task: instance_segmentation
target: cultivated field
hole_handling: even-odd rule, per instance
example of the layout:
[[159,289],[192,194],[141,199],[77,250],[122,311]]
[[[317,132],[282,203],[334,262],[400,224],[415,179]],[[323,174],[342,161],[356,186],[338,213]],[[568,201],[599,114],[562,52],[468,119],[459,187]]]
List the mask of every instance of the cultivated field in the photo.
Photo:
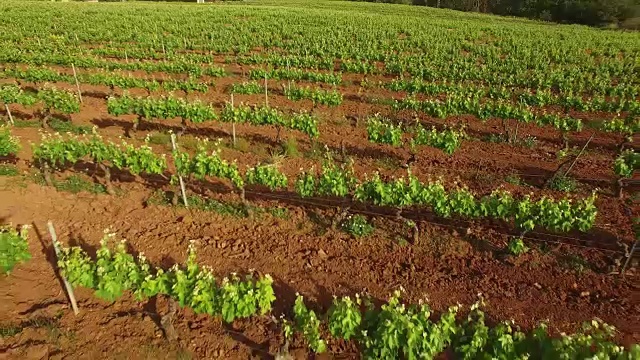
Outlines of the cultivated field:
[[[640,166],[636,134],[640,128],[640,35],[419,7],[328,1],[255,1],[206,4],[0,2],[0,112],[4,126],[0,128],[0,225],[0,289],[0,352],[11,358],[127,359],[368,358],[535,359],[640,358],[640,312],[634,219],[640,216],[637,170]],[[74,286],[80,314],[71,311],[61,275]],[[61,250],[57,261],[47,221],[52,220]]]

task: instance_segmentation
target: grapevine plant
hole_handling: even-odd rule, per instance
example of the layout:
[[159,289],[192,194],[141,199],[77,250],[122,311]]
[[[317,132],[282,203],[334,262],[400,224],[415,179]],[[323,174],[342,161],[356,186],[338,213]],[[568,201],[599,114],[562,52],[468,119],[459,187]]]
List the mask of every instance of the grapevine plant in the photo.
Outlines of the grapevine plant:
[[[109,72],[101,72],[97,73],[82,73],[77,76],[79,82],[94,85],[102,85],[110,87],[110,95],[114,95],[116,88],[125,89],[139,88],[147,90],[148,93],[162,88],[167,91],[173,91],[180,90],[186,93],[190,93],[194,91],[204,92],[208,92],[208,84],[191,77],[186,80],[143,78]],[[60,82],[75,83],[74,76],[45,67],[33,67],[19,68],[15,68],[6,68],[0,72],[0,76],[13,78],[35,83],[50,82]]]
[[275,298],[272,286],[273,280],[268,274],[257,278],[251,275],[242,278],[234,274],[217,281],[211,270],[198,264],[193,242],[189,247],[186,263],[182,266],[177,264],[168,270],[152,267],[141,252],[137,258],[127,252],[126,241],[119,241],[113,249],[109,243],[114,241],[115,234],[106,233],[97,252],[95,260],[91,259],[80,247],[61,247],[61,255],[58,261],[58,266],[61,272],[74,287],[86,287],[94,290],[96,296],[110,302],[116,301],[128,290],[140,301],[160,295],[166,295],[172,298],[182,307],[189,307],[195,312],[221,317],[225,322],[231,322],[238,318],[246,318],[258,314],[263,315],[270,311]]
[[231,85],[229,91],[233,94],[260,94],[264,92],[264,87],[254,81],[250,81],[252,82],[235,83]]
[[43,127],[47,127],[49,118],[53,115],[53,110],[66,115],[80,112],[80,102],[74,93],[64,90],[60,90],[54,87],[47,86],[38,91],[37,97],[44,105],[44,113],[42,119],[42,123]]
[[570,117],[554,113],[539,112],[535,112],[526,106],[520,105],[514,105],[508,102],[502,101],[492,101],[481,103],[478,98],[463,97],[449,97],[445,101],[439,100],[430,100],[420,101],[410,97],[394,102],[392,106],[394,110],[401,110],[405,109],[423,112],[431,116],[441,118],[446,118],[450,116],[469,114],[477,116],[480,120],[486,120],[492,117],[503,119],[514,119],[522,122],[529,123],[533,122],[539,125],[549,125],[563,132],[583,130],[583,122],[579,119]]
[[[422,182],[409,172],[408,177],[383,181],[378,173],[359,181],[354,175],[351,163],[339,165],[327,160],[320,170],[301,171],[294,183],[295,190],[300,197],[330,197],[343,200],[333,225],[337,226],[346,215],[353,201],[398,208],[399,212],[404,208],[414,206],[430,208],[436,215],[447,218],[454,216],[469,218],[491,218],[513,224],[523,232],[534,230],[536,226],[557,232],[568,232],[575,229],[586,232],[593,226],[597,213],[595,193],[585,199],[575,200],[566,198],[557,200],[544,196],[535,201],[529,194],[518,199],[506,190],[497,190],[486,196],[478,197],[463,186],[449,190],[439,181]],[[161,174],[167,169],[166,158],[155,154],[148,146],[135,147],[124,142],[120,145],[104,141],[96,134],[86,137],[63,137],[59,135],[45,136],[40,144],[33,145],[34,159],[41,165],[45,178],[49,177],[50,170],[74,164],[82,160],[89,160],[106,169],[113,167],[127,170],[135,175],[142,173]],[[178,175],[200,179],[211,177],[229,180],[240,193],[243,200],[245,184],[264,186],[273,190],[288,188],[288,179],[274,165],[261,165],[248,169],[243,176],[235,162],[231,163],[221,158],[218,152],[208,153],[204,144],[199,144],[198,149],[194,155],[176,150],[173,155]]]
[[288,99],[296,101],[303,99],[307,99],[313,102],[314,106],[318,105],[337,106],[343,103],[343,95],[339,92],[335,90],[329,91],[321,89],[312,89],[308,87],[304,88],[298,87],[289,87],[284,90],[285,95]]
[[251,70],[249,74],[250,79],[255,80],[261,80],[267,78],[281,80],[285,80],[321,82],[333,85],[337,85],[341,83],[342,77],[340,73],[325,73],[306,71],[299,69],[294,69],[278,68],[270,71],[268,70],[259,69]]
[[618,177],[623,178],[631,178],[636,170],[640,169],[640,153],[637,153],[632,149],[622,152],[614,162],[614,171]]
[[[461,306],[453,306],[435,319],[428,304],[406,305],[401,302],[400,292],[396,291],[390,299],[378,309],[368,297],[361,296],[336,298],[326,314],[319,314],[307,307],[302,296],[298,294],[293,307],[293,326],[284,318],[282,324],[288,342],[296,330],[314,353],[326,352],[331,339],[357,342],[365,359],[395,359],[399,357],[410,359],[434,358],[448,350],[461,359],[481,359],[489,355],[493,358],[508,359],[547,358],[551,359],[570,358],[597,358],[634,359],[640,354],[640,348],[636,345],[627,350],[611,342],[613,328],[597,320],[585,325],[577,334],[551,338],[544,323],[529,335],[521,332],[511,323],[501,323],[491,327],[486,325],[480,303],[474,304],[465,321],[455,321]],[[130,292],[140,301],[157,296],[168,296],[181,306],[190,308],[196,313],[219,317],[228,323],[240,318],[267,314],[276,300],[270,275],[255,277],[250,275],[243,278],[236,275],[217,281],[211,269],[200,266],[197,262],[195,247],[190,244],[186,262],[166,270],[152,267],[142,253],[135,257],[128,253],[125,241],[116,242],[115,235],[106,232],[94,260],[79,247],[62,247],[58,263],[59,269],[72,285],[93,289],[97,297],[110,302],[116,301],[126,292]]]
[[417,178],[409,173],[408,179],[400,178],[388,182],[382,180],[376,172],[373,177],[359,184],[355,191],[355,200],[372,203],[376,205],[401,207],[421,205],[430,207],[436,215],[447,218],[456,215],[469,218],[483,217],[512,222],[523,231],[531,231],[537,226],[559,232],[566,232],[575,229],[586,232],[593,226],[597,212],[595,205],[596,196],[595,192],[588,198],[574,202],[568,199],[564,199],[557,201],[547,197],[543,197],[535,201],[528,195],[520,199],[516,198],[505,190],[497,190],[490,194],[479,199],[467,189],[463,187],[448,191],[440,181],[421,183]]
[[640,169],[640,153],[636,153],[633,149],[629,149],[624,151],[618,156],[614,162],[614,171],[618,178],[617,185],[618,183],[618,196],[622,197],[623,186],[624,180],[631,178],[638,169]]
[[30,259],[31,255],[28,248],[27,235],[28,227],[24,226],[17,232],[12,226],[0,226],[0,274],[9,274],[17,264],[24,262]]
[[109,97],[107,104],[108,113],[115,116],[126,115],[130,114],[138,116],[138,120],[134,125],[134,131],[142,119],[149,121],[156,119],[165,119],[180,118],[183,130],[186,128],[187,121],[194,123],[201,123],[216,120],[217,115],[212,107],[198,100],[189,102],[181,98],[177,98],[172,96],[137,98],[125,94],[120,97]]
[[209,177],[213,177],[230,181],[236,189],[240,191],[240,195],[243,202],[245,202],[245,197],[244,186],[245,182],[235,162],[231,163],[221,158],[216,150],[208,154],[205,143],[199,143],[195,155],[192,157],[189,153],[178,151],[174,151],[173,155],[175,162],[176,169],[178,174],[183,176],[194,177],[199,180]]
[[0,158],[7,157],[12,157],[16,156],[20,148],[20,143],[18,139],[14,136],[12,136],[9,128],[4,126],[0,126]]
[[167,168],[166,160],[164,155],[156,155],[148,145],[136,147],[123,141],[120,145],[112,142],[104,142],[99,135],[93,134],[87,137],[64,137],[56,133],[55,135],[44,135],[40,144],[33,144],[33,158],[40,165],[47,183],[52,184],[50,176],[51,170],[71,166],[83,160],[91,161],[105,172],[106,189],[112,194],[110,167],[114,167],[121,170],[127,170],[134,175],[138,175],[142,173],[151,174],[162,174]]
[[49,119],[55,111],[63,115],[68,115],[80,112],[80,102],[75,94],[65,90],[61,90],[49,85],[44,87],[34,94],[23,91],[18,85],[0,85],[0,100],[5,106],[5,110],[9,110],[8,106],[12,104],[19,104],[25,106],[29,106],[41,101],[43,105],[42,123],[45,128]]
[[[563,334],[558,338],[551,338],[544,323],[528,335],[521,332],[510,322],[504,322],[491,327],[485,324],[485,315],[481,309],[482,303],[472,305],[466,320],[459,322],[455,320],[462,306],[452,306],[435,319],[429,306],[425,303],[405,305],[401,302],[400,292],[396,291],[390,299],[379,308],[375,307],[369,298],[351,297],[335,298],[326,315],[320,317],[307,308],[302,297],[298,295],[294,307],[294,316],[296,327],[308,344],[311,350],[317,353],[326,351],[329,339],[353,340],[358,344],[364,359],[430,359],[437,358],[448,351],[458,359],[576,359],[598,358],[617,359],[635,359],[640,353],[640,346],[635,345],[628,350],[611,342],[614,329],[598,320],[585,324],[580,332],[572,335]],[[325,320],[331,337],[323,337],[321,331],[322,323],[321,319]]]
[[6,106],[13,104],[18,104],[26,106],[34,104],[37,100],[37,98],[31,94],[23,91],[19,86],[11,84],[6,85],[0,85],[0,101]]
[[418,146],[425,145],[434,147],[440,149],[450,155],[461,146],[462,141],[466,136],[464,130],[457,130],[450,128],[446,128],[440,131],[433,127],[428,131],[420,122],[403,130],[402,124],[395,124],[389,120],[379,115],[367,119],[367,130],[369,141],[381,144],[388,144],[397,147],[402,145],[403,139],[405,132],[410,139],[410,145],[412,149]]
[[278,131],[277,139],[279,142],[281,129],[285,128],[299,131],[307,135],[311,139],[316,139],[319,135],[317,118],[303,112],[289,116],[285,115],[277,109],[265,106],[258,106],[252,107],[241,104],[234,106],[228,103],[222,110],[221,120],[225,122],[238,123],[245,123],[257,126],[274,126]]
[[605,132],[618,133],[624,134],[627,142],[631,142],[634,134],[640,132],[640,116],[634,116],[630,115],[625,118],[621,118],[617,117],[607,121],[603,122],[602,128]]

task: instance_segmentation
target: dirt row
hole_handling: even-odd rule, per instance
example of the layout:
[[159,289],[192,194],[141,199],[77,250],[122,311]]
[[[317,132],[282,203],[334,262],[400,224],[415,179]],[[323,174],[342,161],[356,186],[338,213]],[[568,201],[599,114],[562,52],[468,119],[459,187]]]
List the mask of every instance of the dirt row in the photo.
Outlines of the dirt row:
[[[357,175],[370,174],[378,170],[385,178],[407,175],[403,165],[412,157],[408,144],[400,148],[374,144],[367,140],[365,119],[368,115],[380,113],[409,121],[419,120],[427,125],[464,125],[470,138],[450,157],[438,149],[425,146],[417,150],[411,172],[422,179],[443,177],[449,183],[460,182],[482,195],[502,186],[522,195],[530,192],[564,198],[565,193],[540,189],[562,163],[572,158],[558,159],[558,151],[562,148],[559,131],[530,124],[520,124],[518,129],[521,138],[528,136],[534,139],[532,147],[485,141],[488,136],[500,134],[503,130],[502,121],[495,119],[482,122],[471,116],[460,116],[444,120],[431,118],[409,111],[393,112],[387,106],[361,102],[356,88],[344,92],[346,101],[341,106],[313,108],[311,101],[292,101],[274,92],[269,97],[270,106],[293,111],[311,111],[321,119],[319,143],[313,144],[305,135],[292,131],[285,131],[285,139],[295,142],[300,154],[325,147],[335,154],[353,157]],[[596,189],[601,193],[598,205],[603,208],[597,224],[615,237],[629,242],[633,239],[629,218],[629,198],[619,199],[615,195],[616,189],[613,165],[622,136],[585,130],[570,135],[574,154],[594,135],[589,147],[572,168],[571,176],[580,181],[576,196],[586,196]],[[98,126],[107,138],[129,135],[134,116],[115,118],[107,113],[103,97],[110,92],[107,87],[82,85],[85,100],[81,113],[70,116],[74,124]],[[238,160],[240,164],[252,165],[271,159],[270,154],[280,150],[280,144],[275,143],[276,129],[239,125],[238,134],[247,144],[245,152],[227,148],[223,150],[225,158]],[[205,94],[188,94],[187,99],[199,98],[220,107],[230,98],[225,89],[239,80],[233,77],[216,80],[216,88]],[[203,138],[230,138],[230,125],[218,123],[190,125],[187,134]],[[302,156],[282,162],[284,172],[294,178],[300,169],[317,165],[319,160]],[[179,129],[176,121],[163,121],[144,125],[135,137],[144,138],[147,134]],[[264,95],[236,95],[235,103],[264,104]],[[13,112],[19,117],[32,118],[38,114],[34,109],[13,108]],[[32,129],[18,129],[15,133],[29,141],[39,141]],[[388,97],[394,92],[378,89],[375,96]],[[130,92],[135,95],[146,95],[145,90],[135,89]],[[73,88],[70,84],[55,84],[61,87]],[[30,159],[30,154],[27,148],[23,158]],[[166,145],[158,151],[166,152]],[[632,187],[626,195],[634,193]]]
[[[286,219],[268,216],[251,219],[230,218],[213,213],[151,205],[147,203],[152,191],[140,184],[129,184],[123,197],[82,194],[73,195],[31,183],[23,183],[11,178],[0,178],[0,216],[4,222],[33,225],[30,238],[30,250],[34,258],[0,281],[5,292],[0,295],[0,316],[4,325],[25,322],[29,327],[17,335],[1,339],[0,346],[16,359],[36,350],[46,351],[54,358],[89,358],[102,355],[113,359],[131,352],[130,358],[152,358],[164,353],[168,359],[180,352],[190,353],[196,358],[222,357],[244,359],[254,354],[259,358],[269,358],[265,353],[275,354],[281,339],[274,324],[265,318],[224,325],[218,320],[181,310],[175,324],[181,339],[175,344],[166,343],[148,314],[157,304],[137,303],[128,297],[111,305],[100,301],[87,291],[78,291],[82,314],[76,318],[67,307],[64,295],[52,269],[50,240],[45,233],[46,220],[52,220],[63,242],[82,246],[92,253],[99,244],[103,229],[114,229],[137,252],[143,252],[153,263],[167,266],[184,261],[188,241],[196,240],[200,262],[213,268],[216,275],[255,270],[260,273],[270,273],[276,280],[277,301],[273,314],[288,313],[296,292],[303,293],[315,309],[326,311],[334,295],[350,295],[367,292],[377,299],[384,299],[395,289],[404,288],[406,300],[413,302],[426,298],[437,313],[456,303],[469,305],[482,297],[487,303],[487,312],[492,321],[511,319],[528,330],[542,320],[549,320],[554,331],[573,331],[583,321],[598,317],[619,328],[618,340],[626,344],[640,341],[636,275],[633,271],[623,277],[603,274],[587,269],[578,271],[574,261],[600,255],[586,250],[578,255],[561,247],[545,251],[535,250],[520,258],[512,258],[490,248],[472,232],[468,234],[438,227],[426,227],[420,242],[411,246],[399,240],[400,235],[395,227],[375,220],[377,229],[373,236],[358,240],[344,233],[326,228],[330,212],[289,207]],[[280,202],[257,201],[260,206],[282,206]],[[27,322],[34,319],[49,323],[40,326]],[[298,342],[292,347],[304,353],[304,345]],[[339,344],[332,344],[332,350],[340,351]]]
[[[285,217],[235,218],[214,213],[150,204],[155,190],[175,190],[171,185],[130,178],[119,179],[120,196],[65,193],[33,183],[28,176],[0,177],[0,220],[17,224],[33,224],[29,245],[34,258],[0,281],[0,312],[1,326],[26,326],[18,335],[0,338],[0,348],[12,358],[39,358],[46,353],[52,358],[271,358],[279,349],[282,339],[274,323],[265,317],[225,325],[216,319],[181,310],[175,325],[181,339],[175,343],[165,341],[149,313],[166,304],[138,303],[129,297],[110,305],[96,299],[89,291],[79,290],[81,316],[72,316],[52,268],[50,240],[45,233],[46,220],[53,220],[63,243],[80,245],[92,252],[99,244],[103,229],[111,228],[130,242],[132,250],[144,252],[153,263],[168,267],[184,260],[189,240],[196,240],[200,261],[220,276],[252,269],[276,278],[277,301],[273,315],[289,312],[297,291],[306,296],[313,309],[325,311],[334,296],[367,292],[381,301],[395,289],[404,288],[407,302],[426,298],[437,313],[458,302],[467,306],[482,298],[487,302],[486,311],[492,321],[512,319],[526,330],[547,319],[554,331],[575,331],[581,322],[598,317],[620,329],[616,339],[626,345],[640,341],[640,313],[636,269],[632,267],[625,277],[608,273],[622,257],[617,241],[632,242],[630,218],[640,210],[629,194],[622,199],[613,196],[612,163],[619,137],[599,133],[571,173],[582,180],[575,196],[581,197],[600,187],[598,228],[588,234],[567,234],[581,241],[567,246],[562,238],[546,235],[547,242],[527,242],[534,250],[516,259],[503,251],[508,239],[504,229],[495,229],[484,222],[453,223],[433,218],[420,222],[420,240],[412,245],[400,223],[383,217],[369,217],[376,227],[374,234],[362,240],[329,228],[334,209],[284,198],[276,200],[256,195],[248,198],[255,206],[287,208]],[[528,125],[520,127],[521,134],[538,138],[534,148],[469,139],[451,157],[429,146],[419,150],[411,171],[422,179],[442,177],[449,186],[459,180],[481,195],[501,186],[520,194],[532,192],[558,197],[567,194],[537,188],[562,162],[555,157],[560,147],[557,131]],[[385,178],[407,174],[402,166],[410,156],[409,150],[368,143],[363,118],[378,112],[389,114],[388,107],[358,101],[356,87],[346,87],[344,104],[335,108],[320,107],[314,111],[321,118],[319,143],[341,160],[343,151],[353,159],[357,176],[380,171]],[[238,160],[240,167],[275,160],[289,177],[294,179],[300,168],[318,167],[323,153],[303,135],[288,131],[286,140],[295,139],[300,156],[282,156],[275,129],[240,125],[236,128],[244,146],[229,147],[230,124],[211,123],[193,126],[178,140],[184,148],[193,148],[194,137],[223,138],[222,157]],[[104,99],[96,94],[107,94],[107,87],[81,85],[85,98],[81,113],[70,116],[75,125],[98,126],[100,135],[114,141],[124,136],[133,122],[133,117],[114,118],[107,113]],[[30,144],[40,141],[39,128],[13,128],[23,145],[17,166],[24,172],[32,170]],[[477,138],[501,132],[501,122],[495,119],[482,123],[468,116],[446,120],[467,124],[467,131]],[[225,184],[211,183],[202,188],[193,183],[190,190],[226,202],[238,201]],[[162,133],[179,127],[176,120],[146,126],[126,140],[139,144],[148,134],[158,139]],[[199,97],[219,105],[229,98],[224,89],[239,79],[233,77],[216,80],[216,88],[206,94],[190,94],[188,98]],[[292,102],[275,93],[268,98],[271,106],[295,111],[312,109],[309,101]],[[331,343],[330,348],[348,358],[358,357],[352,345]],[[571,135],[573,146],[583,146],[592,131]],[[305,346],[298,340],[292,345],[295,358],[307,358]],[[260,95],[238,96],[236,101],[259,104],[265,99]],[[12,108],[19,118],[34,118],[34,109]],[[151,143],[158,152],[169,153],[166,140]],[[575,246],[580,244],[615,249],[615,254]],[[504,179],[516,172],[524,184],[509,184]],[[392,115],[410,122],[414,114],[403,112]],[[419,116],[424,123],[442,124],[446,121]],[[55,175],[62,179],[78,170]],[[381,89],[375,96],[392,96]]]

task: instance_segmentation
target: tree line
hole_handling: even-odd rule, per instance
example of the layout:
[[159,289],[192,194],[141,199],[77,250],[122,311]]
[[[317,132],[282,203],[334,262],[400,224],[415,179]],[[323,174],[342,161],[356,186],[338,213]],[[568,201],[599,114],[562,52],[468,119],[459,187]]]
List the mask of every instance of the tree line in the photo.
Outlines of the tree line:
[[565,23],[575,23],[596,26],[616,26],[634,29],[640,29],[640,0],[354,0],[361,1],[408,4],[454,9],[464,11],[472,11],[511,16],[518,16],[541,20]]

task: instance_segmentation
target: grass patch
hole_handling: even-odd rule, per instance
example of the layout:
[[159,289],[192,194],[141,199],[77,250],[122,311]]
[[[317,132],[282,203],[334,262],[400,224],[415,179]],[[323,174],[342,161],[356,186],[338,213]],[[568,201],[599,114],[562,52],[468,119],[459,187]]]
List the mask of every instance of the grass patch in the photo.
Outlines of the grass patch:
[[206,211],[215,212],[221,215],[229,216],[239,218],[246,218],[249,214],[247,207],[240,203],[225,203],[212,199],[202,197],[195,195],[186,197],[190,208]]
[[374,226],[368,222],[364,216],[357,214],[359,215],[348,216],[341,224],[341,229],[346,232],[357,238],[361,237],[365,237],[371,235],[374,230]]
[[375,163],[377,167],[382,168],[388,170],[395,170],[399,169],[401,165],[400,161],[396,158],[386,156],[376,159]]
[[52,180],[54,186],[58,191],[62,191],[69,192],[74,194],[82,192],[88,192],[94,194],[103,194],[107,192],[104,186],[85,179],[77,175],[72,175],[63,180]]
[[[207,198],[197,195],[191,195],[187,197],[189,208],[205,211],[219,213],[217,214],[239,218],[246,218],[253,214],[259,217],[266,214],[270,215],[276,218],[285,219],[289,217],[289,210],[282,207],[271,207],[265,208],[251,205],[247,205],[237,202],[224,203],[214,199]],[[172,201],[173,193],[160,190],[156,190],[147,200],[147,204],[151,205],[172,206]],[[178,206],[183,208],[182,198],[179,196]]]
[[264,158],[270,155],[269,154],[268,146],[264,144],[260,143],[259,143],[252,146],[251,147],[251,152],[260,158]]
[[41,127],[41,123],[37,121],[29,121],[17,119],[14,119],[14,123],[13,126],[17,128],[37,128]]
[[0,164],[0,176],[15,176],[19,175],[19,171],[17,167],[13,165],[7,164]]
[[298,157],[300,156],[300,152],[298,149],[298,144],[296,139],[294,138],[289,138],[282,143],[282,148],[285,156],[290,157]]
[[348,125],[349,123],[348,119],[344,117],[336,117],[329,120],[328,119],[328,123],[333,126],[340,127]]
[[18,324],[8,324],[0,325],[0,338],[11,337],[16,335],[20,333],[25,329],[30,328],[44,328],[48,329],[50,333],[55,331],[59,331],[59,318],[63,315],[60,313],[53,317],[37,317],[22,322]]
[[556,176],[549,184],[549,188],[555,190],[565,192],[575,192],[578,186],[578,182],[574,179],[570,177],[560,176]]
[[167,133],[153,133],[155,134],[150,134],[148,137],[148,141],[150,144],[171,147],[171,135]]
[[268,208],[267,211],[270,215],[276,218],[283,219],[287,219],[289,216],[289,211],[287,208],[277,207],[271,207],[273,208]]
[[514,237],[508,244],[507,248],[508,252],[512,254],[512,255],[519,256],[524,254],[529,251],[529,249],[524,242],[522,238],[518,238]]
[[529,136],[526,136],[522,139],[520,141],[522,145],[530,149],[532,149],[537,145],[537,141],[538,141],[536,137],[528,135]]
[[[194,151],[203,146],[206,151],[212,151],[219,148],[220,141],[216,140],[212,141],[205,141],[205,139],[201,138],[191,135],[182,135],[176,139],[178,147],[184,149]],[[169,136],[169,144],[170,142],[170,134]]]
[[176,359],[179,360],[190,360],[193,358],[191,353],[187,350],[183,349],[179,349],[176,354]]
[[501,134],[494,134],[492,133],[487,135],[482,138],[482,141],[490,143],[504,143],[508,140],[505,135]]
[[171,205],[171,197],[169,193],[158,189],[157,190],[153,192],[151,196],[147,199],[146,203],[149,205],[161,205],[166,206]]
[[495,175],[495,174],[478,170],[470,174],[469,179],[484,184],[488,184],[493,183],[500,179]]
[[583,258],[577,255],[565,255],[560,260],[561,265],[580,274],[584,273],[586,271],[591,269],[591,264]]
[[522,179],[520,178],[518,174],[510,174],[505,178],[505,182],[506,182],[513,185],[522,185],[523,183]]
[[230,147],[234,149],[243,153],[249,152],[251,149],[251,145],[249,141],[243,138],[237,137],[236,138],[236,142],[237,143],[233,144],[233,140],[230,141],[231,146]]
[[312,141],[310,149],[306,152],[304,154],[305,158],[311,159],[314,160],[319,160],[324,159],[327,151],[327,148],[322,144],[318,141]]
[[70,121],[65,121],[55,118],[53,118],[48,124],[52,130],[63,133],[82,134],[88,134],[92,132],[92,127],[88,126],[75,125]]

